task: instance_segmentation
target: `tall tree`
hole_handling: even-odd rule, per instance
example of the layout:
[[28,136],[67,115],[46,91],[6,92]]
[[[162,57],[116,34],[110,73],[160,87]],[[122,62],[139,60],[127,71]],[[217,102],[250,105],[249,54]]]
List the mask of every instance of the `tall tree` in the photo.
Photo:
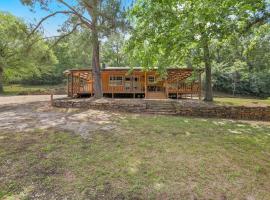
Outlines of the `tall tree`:
[[[29,76],[31,72],[37,71],[42,68],[46,69],[46,67],[52,65],[56,63],[56,59],[46,43],[42,40],[40,35],[34,34],[32,40],[28,40],[27,36],[30,32],[26,24],[21,20],[10,14],[0,12],[0,76],[0,93],[3,93],[3,87],[4,75],[8,72],[14,72],[12,73],[8,73],[10,76],[5,76],[5,80],[11,76],[20,78],[24,76]],[[23,71],[26,73],[19,73]]]
[[269,14],[269,7],[267,7],[267,1],[261,0],[256,0],[255,4],[253,0],[230,0],[226,1],[216,0],[166,0],[162,1],[152,0],[139,0],[131,11],[131,15],[134,19],[135,29],[130,40],[129,49],[132,57],[139,57],[141,61],[142,65],[152,65],[161,66],[173,64],[182,64],[191,54],[196,57],[195,61],[199,64],[202,62],[204,64],[206,77],[205,80],[205,101],[213,101],[212,82],[212,53],[210,47],[212,40],[216,40],[221,41],[229,37],[237,31],[242,31],[247,30],[251,26],[265,23]]
[[[49,11],[49,14],[40,21],[33,30],[33,32],[37,31],[44,21],[48,19],[57,15],[65,15],[69,17],[62,28],[65,32],[59,40],[66,36],[71,34],[79,27],[84,28],[91,32],[92,60],[92,69],[94,80],[95,78],[94,85],[95,97],[98,98],[103,97],[101,85],[100,64],[100,42],[103,37],[107,36],[121,27],[123,27],[125,23],[123,15],[123,10],[121,7],[121,0],[75,0],[71,1],[61,0],[21,0],[24,4],[32,7],[38,2],[41,6],[41,7]],[[49,6],[52,4],[57,4],[58,6],[53,7],[62,8],[58,10],[54,10]]]

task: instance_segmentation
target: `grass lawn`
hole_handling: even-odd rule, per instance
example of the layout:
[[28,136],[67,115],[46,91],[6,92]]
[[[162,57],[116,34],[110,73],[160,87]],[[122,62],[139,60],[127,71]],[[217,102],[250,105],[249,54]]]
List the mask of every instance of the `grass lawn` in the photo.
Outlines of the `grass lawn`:
[[178,117],[129,115],[127,117],[118,121],[120,127],[115,130],[97,132],[87,140],[70,133],[52,131],[43,131],[37,130],[32,133],[0,133],[0,199],[65,199],[122,199],[230,199],[247,199],[270,200],[270,126],[252,125],[221,120],[209,120],[185,118]]
[[4,95],[19,95],[36,94],[41,94],[50,93],[52,89],[53,91],[60,88],[63,89],[63,93],[64,91],[65,93],[64,89],[63,88],[65,87],[62,85],[28,85],[14,84],[12,85],[8,85],[4,86]]
[[229,98],[217,97],[215,98],[214,99],[214,103],[218,105],[236,106],[270,106],[270,98],[266,99],[260,99],[242,98]]

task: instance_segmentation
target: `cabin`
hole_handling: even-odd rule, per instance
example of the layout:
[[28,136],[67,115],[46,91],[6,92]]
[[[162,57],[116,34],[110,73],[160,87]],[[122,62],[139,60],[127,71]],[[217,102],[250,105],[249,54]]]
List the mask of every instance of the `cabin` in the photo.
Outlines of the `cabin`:
[[[104,97],[117,98],[135,98],[158,99],[164,99],[171,98],[175,99],[184,98],[192,98],[196,96],[201,100],[201,75],[204,70],[197,70],[186,68],[169,68],[166,73],[162,75],[156,70],[145,71],[140,68],[132,68],[134,69],[119,67],[106,67],[101,70],[102,90]],[[93,85],[94,81],[91,69],[73,69],[65,71],[65,75],[67,76],[67,88],[68,96],[73,98],[84,97],[91,97],[95,93]]]

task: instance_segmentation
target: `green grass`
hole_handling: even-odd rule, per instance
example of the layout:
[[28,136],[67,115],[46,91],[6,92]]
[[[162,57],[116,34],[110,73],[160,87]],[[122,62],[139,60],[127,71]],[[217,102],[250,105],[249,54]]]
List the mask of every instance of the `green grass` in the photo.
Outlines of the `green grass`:
[[12,85],[8,85],[4,86],[4,95],[20,95],[37,94],[49,94],[50,92],[60,88],[63,89],[63,93],[64,91],[64,86],[62,85],[28,85],[14,84]]
[[49,131],[37,131],[33,133],[0,133],[0,198],[15,197],[19,199],[63,199],[67,197],[71,199],[196,199],[221,199],[225,197],[229,199],[253,199],[265,200],[270,199],[270,126],[252,125],[222,120],[207,120],[176,117],[132,115],[118,121],[119,129],[109,132],[96,132],[87,140],[69,133]]
[[218,97],[214,99],[214,103],[218,105],[238,106],[270,106],[270,98],[266,99],[262,99],[240,98],[222,98]]

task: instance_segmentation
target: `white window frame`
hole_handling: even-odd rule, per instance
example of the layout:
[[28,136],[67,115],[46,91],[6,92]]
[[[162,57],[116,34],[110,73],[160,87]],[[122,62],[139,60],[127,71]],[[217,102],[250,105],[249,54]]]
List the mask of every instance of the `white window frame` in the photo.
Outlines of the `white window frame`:
[[[109,78],[109,86],[123,86],[123,81],[124,83],[123,79],[123,76],[113,75],[112,74]],[[120,79],[118,81],[118,77],[119,78],[121,77],[121,81]]]
[[[147,80],[149,84],[154,84],[156,81],[156,79],[154,75],[148,75]],[[152,79],[153,77],[153,81],[148,80],[151,78]]]

